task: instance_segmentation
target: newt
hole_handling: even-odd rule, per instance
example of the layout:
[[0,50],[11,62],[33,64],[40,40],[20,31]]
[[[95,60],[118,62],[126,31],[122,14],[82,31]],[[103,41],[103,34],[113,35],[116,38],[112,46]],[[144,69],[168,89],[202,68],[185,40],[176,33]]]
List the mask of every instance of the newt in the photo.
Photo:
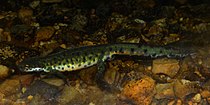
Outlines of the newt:
[[135,44],[127,43],[124,43],[120,44],[108,44],[91,46],[87,46],[69,49],[56,53],[48,55],[44,57],[35,57],[29,58],[24,60],[18,64],[18,68],[23,72],[38,72],[42,71],[47,72],[61,71],[59,72],[67,71],[71,71],[78,70],[89,67],[97,64],[98,70],[96,74],[96,80],[99,84],[103,84],[106,85],[106,83],[101,79],[103,76],[106,69],[104,61],[113,59],[114,54],[115,55],[119,55],[140,56],[145,56],[153,58],[161,57],[176,58],[182,58],[184,57],[192,54],[191,52],[181,49],[176,49],[171,47],[163,46],[152,46]]

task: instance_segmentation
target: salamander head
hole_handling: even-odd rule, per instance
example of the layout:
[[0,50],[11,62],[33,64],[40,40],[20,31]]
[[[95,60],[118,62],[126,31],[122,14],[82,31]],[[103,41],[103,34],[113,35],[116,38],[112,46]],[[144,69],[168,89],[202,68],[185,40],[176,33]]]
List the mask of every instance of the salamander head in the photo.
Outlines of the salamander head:
[[40,65],[37,60],[33,59],[27,59],[21,62],[17,65],[20,71],[25,72],[38,72],[43,71],[47,72],[47,70]]

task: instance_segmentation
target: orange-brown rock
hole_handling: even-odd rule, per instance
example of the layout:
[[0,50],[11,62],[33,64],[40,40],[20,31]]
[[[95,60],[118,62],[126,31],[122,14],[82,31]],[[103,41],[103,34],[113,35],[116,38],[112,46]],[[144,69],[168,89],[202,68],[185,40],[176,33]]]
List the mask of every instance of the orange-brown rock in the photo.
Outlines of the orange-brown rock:
[[152,78],[148,77],[145,77],[140,80],[136,81],[131,81],[129,82],[125,85],[121,94],[129,99],[133,100],[136,104],[141,105],[149,105],[151,103],[152,99],[152,98],[154,95],[153,91],[154,93],[155,82]]

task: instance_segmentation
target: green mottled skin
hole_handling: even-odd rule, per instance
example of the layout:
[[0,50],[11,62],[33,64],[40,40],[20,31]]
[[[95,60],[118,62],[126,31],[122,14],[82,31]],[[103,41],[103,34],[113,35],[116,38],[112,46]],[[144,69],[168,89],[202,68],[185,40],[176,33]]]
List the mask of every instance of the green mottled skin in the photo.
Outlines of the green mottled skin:
[[141,46],[137,44],[105,44],[107,45],[88,46],[70,49],[60,52],[43,57],[36,57],[27,59],[22,62],[18,65],[21,71],[27,72],[40,71],[50,72],[51,71],[71,71],[80,69],[92,66],[93,65],[98,64],[98,62],[102,62],[113,57],[113,55],[126,55],[149,56],[153,58],[160,57],[158,56],[175,57],[183,57],[188,55],[191,53],[181,50],[179,50],[166,47],[154,47],[142,45]]

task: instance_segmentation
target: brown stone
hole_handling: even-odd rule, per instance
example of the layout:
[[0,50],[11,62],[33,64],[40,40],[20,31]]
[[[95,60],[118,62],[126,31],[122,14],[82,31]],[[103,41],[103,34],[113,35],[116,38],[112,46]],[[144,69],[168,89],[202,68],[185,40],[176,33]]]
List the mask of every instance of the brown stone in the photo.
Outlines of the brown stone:
[[9,76],[10,69],[6,66],[2,65],[0,65],[0,79],[3,79]]
[[206,90],[205,90],[201,92],[201,96],[204,98],[209,98],[210,96],[210,91]]
[[54,28],[50,26],[45,26],[47,27],[43,27],[38,30],[37,29],[36,36],[36,41],[47,40],[52,37],[53,33],[54,35],[55,29]]
[[174,83],[174,89],[175,95],[181,99],[183,99],[188,95],[193,93],[197,93],[199,90],[200,89],[196,88],[196,84],[198,83],[194,82],[193,82],[186,80],[182,79],[184,80],[176,80]]
[[173,59],[157,59],[153,61],[153,65],[152,72],[155,74],[163,74],[167,75],[171,77],[174,77],[176,75],[180,68],[179,63],[177,60]]
[[131,81],[127,83],[123,89],[122,94],[124,96],[128,98],[129,99],[133,100],[136,104],[141,105],[149,105],[151,103],[152,99],[152,98],[154,95],[155,82],[152,78],[148,77],[145,77],[140,80],[136,81]]
[[25,7],[27,8],[21,8],[18,12],[18,16],[23,23],[30,25],[32,20],[33,12],[33,10],[29,8]]
[[175,96],[173,88],[174,83],[168,83],[164,84],[157,84],[155,88],[156,89],[156,93],[155,98],[158,99],[166,99],[164,98],[171,99],[175,97]]

